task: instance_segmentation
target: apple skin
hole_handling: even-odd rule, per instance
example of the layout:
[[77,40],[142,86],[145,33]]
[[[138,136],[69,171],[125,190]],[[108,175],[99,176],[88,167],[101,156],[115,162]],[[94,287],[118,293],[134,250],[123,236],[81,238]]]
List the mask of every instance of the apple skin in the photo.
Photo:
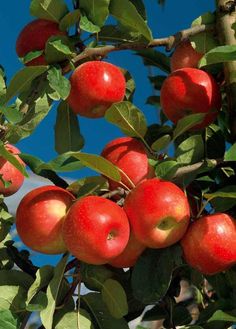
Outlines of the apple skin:
[[62,235],[62,226],[66,213],[75,199],[73,195],[66,190],[56,186],[43,186],[34,189],[25,195],[19,204],[16,213],[16,226],[19,236],[25,245],[37,252],[48,254],[58,254],[63,253],[67,250]]
[[187,198],[182,190],[178,186],[171,182],[159,180],[158,178],[154,178],[142,182],[133,189],[125,199],[124,208],[130,222],[131,229],[138,240],[149,248],[165,248],[175,243],[181,239],[186,231],[189,224],[190,216],[190,208]]
[[68,212],[63,225],[63,235],[65,243],[69,251],[78,259],[87,263],[97,265],[106,263],[117,256],[123,251],[127,244],[129,239],[130,229],[128,219],[123,209],[110,200],[97,196],[85,196],[74,203]]
[[194,68],[183,68],[173,72],[167,77],[162,86],[160,96],[161,106],[164,113],[170,121],[171,120],[175,125],[182,118],[189,114],[202,113],[206,114],[204,119],[201,123],[194,126],[194,130],[203,128],[214,122],[221,107],[221,96],[220,89],[213,77],[205,71]]
[[[104,148],[101,154],[104,158],[108,160],[121,169],[130,179],[133,183],[135,185],[146,179],[154,176],[154,171],[153,167],[149,165],[148,160],[148,156],[145,147],[142,142],[137,139],[130,137],[122,137],[113,140],[108,143]],[[132,184],[129,181],[121,172],[122,181],[128,188],[133,188]],[[119,183],[109,180],[109,186],[110,190],[113,190],[120,186]]]
[[170,59],[171,72],[175,71],[175,70],[188,67],[191,68],[197,68],[199,60],[203,57],[203,54],[196,51],[192,46],[190,41],[189,40],[185,40],[178,45],[174,51]]
[[89,118],[98,118],[103,117],[106,111],[113,103],[122,101],[125,95],[126,84],[124,76],[121,70],[116,66],[107,62],[97,61],[89,61],[78,66],[70,77],[71,86],[71,90],[67,100],[74,113]]
[[[24,57],[28,53],[33,51],[37,51],[44,50],[46,45],[47,40],[52,36],[66,35],[66,32],[60,31],[59,26],[56,22],[51,21],[43,19],[35,19],[29,23],[23,28],[18,37],[16,43],[16,52],[19,57]],[[43,54],[38,57],[25,64],[28,66],[46,65],[47,63],[45,58]]]
[[[17,168],[4,158],[0,156],[0,174],[4,180],[11,183],[12,184],[8,187],[4,187],[4,183],[0,181],[0,194],[2,194],[6,197],[14,194],[19,190],[22,185],[24,181],[24,176]],[[19,149],[14,146],[10,144],[6,144],[6,149],[13,154],[16,158],[21,164],[25,165],[18,155],[20,153]]]
[[123,252],[118,256],[110,261],[109,264],[113,266],[113,267],[122,268],[126,268],[133,267],[138,259],[139,257],[146,248],[145,246],[136,239],[134,235],[131,230],[130,235],[130,237],[128,243],[125,248]]
[[181,244],[186,262],[192,267],[196,269],[200,272],[206,275],[212,275],[226,270],[235,264],[236,264],[236,220],[230,216],[224,213],[215,213],[215,214],[203,216],[191,224],[180,243]]

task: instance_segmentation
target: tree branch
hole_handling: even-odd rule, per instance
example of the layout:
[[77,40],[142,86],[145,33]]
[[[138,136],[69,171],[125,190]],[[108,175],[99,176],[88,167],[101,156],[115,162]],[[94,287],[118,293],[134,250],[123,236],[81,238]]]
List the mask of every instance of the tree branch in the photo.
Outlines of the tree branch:
[[[180,31],[173,35],[167,37],[155,39],[148,43],[140,42],[129,42],[116,44],[112,45],[100,46],[95,48],[91,48],[87,47],[79,54],[74,57],[71,62],[74,66],[78,66],[79,62],[87,58],[97,59],[101,59],[107,56],[111,52],[125,50],[138,50],[152,48],[161,46],[165,46],[168,51],[172,49],[179,43],[185,39],[197,34],[207,31],[214,31],[214,25],[206,25],[202,24]],[[71,69],[71,63],[63,68],[63,73],[68,73]]]

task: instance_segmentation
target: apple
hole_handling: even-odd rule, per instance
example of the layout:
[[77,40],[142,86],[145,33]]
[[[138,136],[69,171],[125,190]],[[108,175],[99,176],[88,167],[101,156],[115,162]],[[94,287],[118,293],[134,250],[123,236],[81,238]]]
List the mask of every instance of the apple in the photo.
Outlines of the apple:
[[128,243],[130,231],[129,223],[126,215],[123,209],[115,203],[105,198],[98,196],[85,196],[75,202],[66,215],[63,227],[63,235],[65,243],[69,251],[78,259],[87,263],[97,265],[106,263],[117,256],[122,252]]
[[167,77],[163,83],[160,94],[160,100],[162,109],[167,118],[175,124],[182,118],[189,114],[202,113],[206,114],[202,122],[194,126],[194,129],[201,129],[212,123],[216,118],[221,108],[221,96],[220,89],[213,77],[205,71],[194,68],[183,68],[173,72]]
[[[20,33],[17,39],[16,44],[16,52],[19,57],[24,57],[28,53],[33,51],[37,51],[44,50],[46,45],[47,40],[52,36],[66,35],[66,32],[60,31],[58,23],[51,21],[43,19],[35,19],[26,25]],[[38,57],[25,64],[28,66],[46,65],[47,63],[45,58],[43,54]]]
[[190,216],[190,208],[187,198],[182,190],[172,182],[159,180],[158,178],[153,178],[142,182],[135,187],[127,196],[124,203],[124,209],[128,217],[132,231],[137,239],[146,246],[152,248],[165,248],[175,243],[181,239],[186,231],[189,224]]
[[178,69],[189,67],[187,68],[197,68],[199,60],[203,57],[203,54],[196,51],[192,46],[190,40],[185,40],[180,43],[176,48],[173,53],[170,59],[171,70],[172,72]]
[[184,256],[187,263],[192,267],[196,269],[200,272],[207,275],[212,275],[226,270],[235,264],[236,264],[236,220],[227,214],[223,213],[214,213],[216,214],[206,215],[200,218],[191,224],[180,243],[183,249]]
[[[121,169],[129,178],[133,183],[135,185],[146,179],[154,176],[154,171],[153,167],[149,165],[148,161],[148,157],[146,149],[143,143],[137,139],[130,137],[122,137],[113,140],[108,143],[104,148],[101,154],[104,158],[108,160]],[[121,172],[122,182],[129,188],[133,188],[132,184]],[[113,190],[120,186],[119,183],[109,180],[109,186],[110,190]]]
[[66,214],[75,199],[73,195],[65,189],[55,186],[51,186],[50,185],[36,188],[26,194],[20,202],[16,212],[16,226],[19,236],[25,245],[35,251],[47,254],[57,254],[65,252],[67,250],[62,237],[62,225]]
[[118,256],[110,261],[109,264],[113,266],[113,267],[122,268],[128,268],[134,266],[139,257],[146,248],[143,244],[139,242],[131,231],[130,233],[130,237],[128,243],[125,248],[123,252]]
[[[6,197],[14,194],[19,190],[22,185],[24,181],[24,175],[12,164],[9,161],[2,157],[0,157],[0,174],[3,180],[10,183],[10,186],[6,187],[5,187],[3,182],[0,179],[0,194],[2,194]],[[19,149],[14,146],[10,144],[6,144],[6,149],[15,156],[18,161],[22,164],[25,165],[18,155],[20,153]]]
[[72,74],[70,78],[71,86],[71,90],[67,100],[73,112],[82,116],[89,118],[98,118],[103,117],[106,111],[113,103],[122,101],[125,95],[126,84],[124,76],[121,70],[116,66],[107,62],[97,61],[89,61],[78,66]]

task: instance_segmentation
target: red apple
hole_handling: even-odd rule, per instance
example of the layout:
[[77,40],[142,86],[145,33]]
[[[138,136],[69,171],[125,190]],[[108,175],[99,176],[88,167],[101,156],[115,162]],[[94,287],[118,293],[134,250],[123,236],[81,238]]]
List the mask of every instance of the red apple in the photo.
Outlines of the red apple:
[[170,120],[175,124],[182,118],[189,114],[202,113],[206,114],[204,119],[201,124],[194,125],[194,129],[201,129],[212,123],[216,118],[221,108],[221,95],[219,87],[213,77],[205,71],[194,68],[183,68],[173,72],[167,77],[162,86],[160,96],[161,106],[164,113],[167,117]]
[[176,48],[173,53],[170,60],[171,70],[172,72],[178,69],[189,67],[187,68],[197,68],[199,60],[203,57],[203,54],[196,51],[192,46],[190,41],[188,40],[184,40],[186,41],[181,42]]
[[63,235],[65,243],[69,251],[78,259],[90,264],[105,264],[120,254],[127,245],[129,237],[129,223],[124,210],[115,203],[102,197],[96,196],[87,196],[78,200],[70,209],[65,219],[63,227]]
[[[133,183],[135,185],[136,185],[143,180],[154,176],[154,171],[153,167],[149,165],[148,161],[148,157],[146,149],[142,142],[137,139],[130,137],[122,137],[113,140],[106,145],[103,150],[101,154],[105,158],[121,169],[129,178]],[[121,173],[122,181],[125,185],[131,188],[133,187],[127,178]],[[109,184],[110,190],[113,190],[119,186],[119,184],[109,179]]]
[[[44,50],[46,45],[47,40],[52,36],[64,35],[67,33],[59,30],[59,25],[55,22],[43,19],[35,19],[26,25],[20,33],[17,39],[16,44],[16,52],[19,57],[24,57],[28,53],[33,51],[37,51]],[[27,66],[32,65],[47,65],[46,60],[43,54],[38,57],[26,63]]]
[[125,200],[124,209],[130,222],[131,228],[136,238],[142,243],[148,247],[153,248],[162,248],[170,246],[180,240],[183,236],[189,224],[190,216],[190,209],[187,198],[182,190],[178,186],[171,182],[166,181],[162,181],[157,178],[153,178],[142,182],[131,191]]
[[[5,196],[9,196],[15,193],[19,190],[22,185],[24,181],[24,175],[13,165],[7,160],[5,158],[1,157],[0,158],[0,174],[3,180],[7,182],[11,182],[9,187],[5,187],[2,181],[0,181],[0,194],[2,194]],[[7,150],[12,153],[21,164],[25,165],[18,155],[20,153],[19,149],[12,145],[8,144],[7,143],[6,148]]]
[[181,243],[186,261],[189,265],[204,274],[209,275],[215,274],[225,270],[236,264],[236,220],[230,216],[224,213],[216,213],[211,215],[207,215],[202,217],[189,226],[189,228],[181,241]]
[[18,206],[16,214],[16,226],[19,236],[26,246],[36,251],[47,254],[57,254],[65,252],[67,250],[62,237],[62,225],[67,212],[74,200],[74,196],[66,190],[56,186],[44,186],[36,188],[25,195]]
[[113,267],[122,268],[126,268],[134,266],[139,257],[145,249],[146,247],[136,239],[134,235],[131,230],[129,241],[127,245],[122,253],[118,256],[110,261],[109,264],[113,266]]
[[126,82],[124,76],[118,67],[110,63],[99,61],[89,61],[76,68],[70,78],[71,86],[71,90],[68,98],[68,102],[74,113],[90,118],[96,118],[103,117],[106,111],[113,103],[122,101],[125,95]]

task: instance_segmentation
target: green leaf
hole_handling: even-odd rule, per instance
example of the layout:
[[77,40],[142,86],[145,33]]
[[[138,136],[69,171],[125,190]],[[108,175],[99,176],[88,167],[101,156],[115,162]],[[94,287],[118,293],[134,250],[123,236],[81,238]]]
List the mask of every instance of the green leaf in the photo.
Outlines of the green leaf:
[[39,18],[53,21],[58,22],[68,13],[68,9],[64,1],[62,0],[31,0],[30,9],[30,14]]
[[103,26],[109,14],[109,8],[110,0],[100,0],[99,2],[95,0],[80,0],[80,9],[81,9],[85,12],[88,19],[90,21],[95,25],[99,26],[99,27]]
[[147,129],[147,124],[146,119],[143,113],[136,107],[132,103],[125,101],[113,104],[105,113],[105,119],[109,122],[114,124],[120,128],[126,135],[134,137],[138,137],[142,139],[146,133]]
[[165,319],[168,315],[168,313],[166,309],[157,304],[152,308],[151,309],[146,311],[144,314],[142,318],[142,321],[153,321]]
[[18,329],[20,325],[20,321],[19,320],[15,314],[14,315],[8,310],[0,310],[0,328],[3,329]]
[[159,138],[153,143],[151,147],[154,151],[158,152],[164,149],[168,146],[171,141],[171,136],[169,135],[163,135],[163,136]]
[[69,106],[67,102],[61,102],[57,109],[57,114],[55,128],[55,147],[56,151],[60,154],[70,151],[78,151],[83,148],[84,144],[84,139],[80,132],[79,122],[77,115],[73,113]]
[[78,23],[80,18],[80,10],[78,9],[76,9],[66,14],[60,21],[59,25],[59,29],[62,31],[66,31],[72,26]]
[[83,281],[88,288],[92,290],[96,290],[101,291],[105,282],[109,279],[113,277],[113,272],[103,265],[95,265],[84,263],[82,261],[80,270],[83,278]]
[[[56,321],[55,326],[52,328],[59,329],[71,329],[75,328],[88,329],[94,329],[94,327],[91,321],[91,318],[88,312],[83,309],[79,309],[79,311],[78,312],[74,311],[64,313],[62,317],[58,320],[60,321]],[[79,312],[79,316],[78,314]]]
[[106,178],[102,176],[90,176],[88,177],[82,178],[76,181],[69,185],[67,189],[73,193],[75,195],[77,195],[77,198],[83,196],[95,194],[101,190],[102,189],[108,189],[108,183]]
[[206,128],[206,154],[209,159],[216,159],[224,157],[225,149],[225,138],[223,133],[221,129],[217,125],[213,124],[212,124]]
[[155,172],[156,176],[162,179],[167,180],[171,180],[180,166],[179,165],[177,161],[169,159],[167,159],[162,161],[161,161],[157,164],[155,168]]
[[153,49],[145,49],[136,52],[136,55],[141,56],[145,65],[152,66],[156,67],[167,73],[170,73],[170,58],[163,53],[155,50]]
[[11,152],[7,150],[2,142],[0,142],[0,153],[1,157],[2,157],[8,161],[16,168],[26,177],[28,177],[28,174],[26,170],[24,165],[21,163],[19,161],[16,157],[16,156],[11,153]]
[[205,32],[199,33],[195,35],[191,36],[190,35],[190,40],[193,47],[197,52],[204,54],[208,52],[212,49],[213,49],[219,45],[218,41],[212,31],[207,31]]
[[6,285],[11,286],[20,286],[24,288],[25,289],[29,289],[29,288],[33,282],[33,281],[32,277],[28,274],[24,272],[16,270],[12,269],[14,270],[9,271],[5,270],[1,270],[0,273],[0,286]]
[[46,294],[48,299],[48,304],[46,308],[40,312],[40,316],[42,323],[45,328],[46,329],[52,329],[54,311],[55,311],[56,304],[60,286],[63,278],[64,272],[69,255],[70,254],[65,254],[55,268],[54,273],[54,275],[48,286]]
[[236,60],[236,45],[225,45],[223,46],[219,46],[214,48],[209,51],[203,56],[199,62],[199,68],[200,68],[207,65],[219,63],[222,63]]
[[201,135],[192,135],[186,139],[180,144],[178,146],[176,150],[175,156],[178,163],[183,164],[193,164],[199,161],[201,161],[204,156],[204,145],[203,140]]
[[90,293],[85,295],[81,296],[81,301],[82,307],[86,308],[92,315],[96,324],[96,328],[101,329],[128,329],[129,327],[127,323],[123,318],[119,319],[116,319],[110,315],[110,313],[107,308],[102,299],[101,294],[95,293]]
[[139,32],[147,41],[151,41],[152,37],[151,31],[150,30],[145,21],[140,15],[135,6],[128,0],[121,0],[118,2],[115,0],[111,0],[109,10],[110,10],[110,14],[118,20],[120,24],[127,28],[129,30],[127,31],[132,31]]
[[16,73],[10,82],[10,83],[7,90],[6,96],[4,100],[5,104],[13,97],[29,87],[32,81],[37,77],[45,72],[48,68],[47,66],[30,66],[22,69]]
[[40,311],[44,310],[47,306],[48,302],[47,297],[45,293],[41,291],[39,291],[32,299],[29,304],[26,305],[26,310],[32,312]]
[[1,66],[0,67],[0,100],[6,93],[6,85],[5,78],[5,74]]
[[204,194],[204,197],[210,200],[211,202],[211,204],[217,212],[222,212],[226,211],[236,205],[236,185],[228,185],[230,186],[225,186],[225,187],[213,193],[207,194],[209,193]]
[[198,114],[194,114],[188,115],[183,118],[179,120],[173,133],[173,140],[174,140],[182,134],[187,131],[191,128],[200,123],[201,123],[205,116],[205,114],[201,113],[196,113]]
[[110,312],[113,317],[119,319],[126,315],[128,312],[128,307],[126,294],[124,290],[124,289],[118,281],[111,279],[109,279],[104,282],[101,293],[102,297],[103,300]]
[[160,299],[164,297],[170,285],[172,277],[173,270],[182,265],[181,254],[181,249],[179,245],[174,245],[167,248],[157,250],[153,249],[147,249],[139,258],[133,270],[131,280],[133,291],[134,296],[140,301],[146,304],[154,304]]
[[121,182],[121,176],[118,168],[109,161],[104,158],[100,156],[86,153],[74,153],[74,155],[73,156],[81,161],[83,165],[98,172],[99,173],[117,182]]
[[47,77],[50,87],[55,91],[59,98],[60,100],[60,98],[64,100],[67,98],[70,92],[70,83],[68,79],[63,76],[61,69],[59,69],[55,67],[51,67],[48,72]]
[[84,13],[82,10],[79,24],[81,30],[91,33],[98,33],[100,31],[100,27],[92,23]]
[[136,8],[138,12],[145,21],[147,20],[147,15],[145,6],[142,0],[130,0],[132,3]]
[[36,58],[40,56],[44,53],[44,50],[35,50],[37,51],[32,51],[26,54],[27,55],[22,58],[19,59],[21,60],[23,64],[25,64]]
[[130,72],[124,69],[121,69],[125,77],[126,83],[126,89],[125,96],[125,100],[133,102],[132,101],[135,90],[135,82],[130,73]]
[[98,35],[98,39],[101,41],[118,42],[134,42],[143,41],[143,37],[140,33],[132,31],[129,31],[123,28],[119,25],[106,25],[99,29],[100,31]]
[[223,310],[217,310],[210,318],[207,322],[218,321],[232,322],[236,322],[236,315],[232,315],[222,311]]
[[214,13],[210,12],[207,12],[198,17],[193,21],[191,25],[192,27],[195,26],[204,24],[206,25],[210,24],[214,24],[216,19],[216,17]]
[[225,152],[224,159],[226,161],[236,161],[236,143],[235,143]]
[[53,36],[48,39],[46,44],[45,51],[45,56],[47,63],[51,64],[60,62],[71,59],[75,53],[75,49],[70,39],[66,36],[61,35],[59,36]]

